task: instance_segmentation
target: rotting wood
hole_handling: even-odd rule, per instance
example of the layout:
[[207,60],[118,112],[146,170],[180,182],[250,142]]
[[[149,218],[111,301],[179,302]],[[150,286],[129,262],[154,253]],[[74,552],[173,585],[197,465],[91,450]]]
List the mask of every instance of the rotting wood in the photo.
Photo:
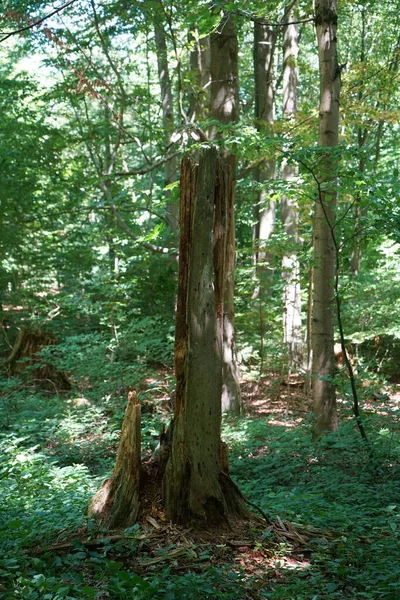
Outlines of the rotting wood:
[[8,376],[25,376],[33,383],[39,387],[56,393],[69,390],[71,388],[71,384],[66,374],[59,370],[54,365],[43,359],[41,352],[45,347],[54,346],[57,342],[56,337],[48,333],[28,328],[22,328],[19,332],[14,344],[10,355],[4,364],[5,369]]
[[130,392],[128,396],[128,404],[126,408],[116,462],[111,478],[106,480],[101,487],[90,500],[88,510],[88,516],[102,519],[105,525],[111,528],[115,527],[132,525],[136,522],[139,510],[140,502],[141,468],[141,417],[140,404],[135,392]]
[[189,156],[184,156],[181,168],[180,254],[175,347],[176,397],[174,416],[170,426],[161,432],[159,449],[147,463],[140,465],[140,408],[135,395],[131,395],[125,415],[115,469],[110,479],[105,481],[89,504],[89,516],[100,518],[107,527],[125,527],[164,508],[170,521],[200,528],[228,527],[234,519],[255,520],[238,489],[230,478],[227,448],[221,441],[222,343],[227,271],[226,267],[230,228],[228,204],[232,199],[233,187],[230,168],[214,148],[200,153],[198,164]]

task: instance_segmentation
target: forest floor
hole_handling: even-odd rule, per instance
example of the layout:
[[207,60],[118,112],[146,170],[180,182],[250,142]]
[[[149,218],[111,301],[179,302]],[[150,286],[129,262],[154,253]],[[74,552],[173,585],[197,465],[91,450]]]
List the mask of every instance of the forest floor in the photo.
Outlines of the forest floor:
[[[362,409],[371,444],[369,449],[360,438],[347,400],[339,398],[339,431],[314,442],[311,437],[310,399],[304,394],[304,383],[299,377],[283,378],[272,374],[260,380],[241,382],[246,411],[243,417],[224,417],[222,434],[230,449],[230,473],[259,519],[250,524],[232,524],[231,530],[208,533],[179,528],[169,523],[156,504],[151,506],[139,525],[123,530],[109,532],[84,516],[88,500],[112,469],[125,405],[124,397],[108,396],[99,401],[88,394],[88,400],[79,402],[72,396],[41,394],[28,387],[3,391],[0,408],[0,450],[2,454],[0,477],[0,541],[3,551],[0,561],[0,597],[37,600],[126,598],[138,600],[247,600],[400,599],[400,567],[398,560],[400,533],[400,471],[399,426],[400,385],[383,389],[372,386],[363,395]],[[159,371],[144,376],[138,389],[143,408],[143,445],[145,455],[150,456],[156,446],[161,425],[169,421],[171,410],[171,380],[169,372]],[[255,505],[268,517],[263,521]]]

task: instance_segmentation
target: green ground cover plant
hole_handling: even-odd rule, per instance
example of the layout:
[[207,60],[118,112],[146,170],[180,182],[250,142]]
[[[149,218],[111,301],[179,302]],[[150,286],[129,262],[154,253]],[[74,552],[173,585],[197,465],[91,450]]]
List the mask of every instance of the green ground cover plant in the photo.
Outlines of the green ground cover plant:
[[[179,543],[153,542],[154,529],[146,522],[121,532],[106,532],[99,523],[88,520],[85,513],[88,500],[112,469],[124,410],[124,398],[108,397],[88,405],[75,406],[68,397],[40,394],[17,386],[2,397],[0,420],[1,431],[0,534],[2,553],[0,561],[1,597],[46,600],[93,598],[165,599],[192,598],[297,600],[349,598],[394,600],[400,597],[400,569],[398,558],[400,526],[399,493],[400,456],[395,403],[387,401],[366,416],[372,447],[372,454],[359,437],[352,420],[345,421],[338,431],[316,442],[312,440],[308,418],[296,423],[293,414],[268,414],[226,419],[223,426],[224,438],[229,445],[231,473],[245,495],[274,521],[298,523],[300,527],[315,527],[315,534],[304,545],[290,539],[278,539],[267,525],[258,527],[251,547],[232,550],[229,545],[195,542],[183,548]],[[141,392],[153,411],[144,413],[143,454],[150,455],[154,451],[161,425],[170,417],[161,407],[160,391],[165,383],[154,373]],[[66,549],[45,550],[64,543]],[[335,532],[333,540],[323,532]],[[85,545],[88,539],[94,540],[94,545]]]

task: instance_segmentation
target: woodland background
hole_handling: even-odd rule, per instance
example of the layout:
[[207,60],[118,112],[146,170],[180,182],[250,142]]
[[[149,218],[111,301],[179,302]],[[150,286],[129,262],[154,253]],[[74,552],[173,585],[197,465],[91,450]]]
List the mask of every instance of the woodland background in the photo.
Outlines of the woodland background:
[[[35,0],[11,0],[0,7],[0,235],[1,351],[4,367],[0,382],[1,478],[0,538],[5,549],[0,561],[1,593],[6,598],[296,598],[399,598],[398,422],[400,341],[399,66],[399,5],[395,2],[341,2],[338,7],[337,58],[341,83],[339,144],[330,151],[337,198],[335,221],[337,287],[347,351],[355,368],[362,420],[369,442],[361,439],[353,417],[354,400],[340,347],[335,373],[323,377],[335,386],[340,428],[316,440],[311,436],[315,426],[310,389],[317,376],[310,361],[312,316],[313,228],[321,150],[318,144],[320,81],[313,6],[309,3],[247,2],[188,3],[75,0],[62,7]],[[228,153],[236,164],[235,204],[236,260],[234,271],[235,337],[241,387],[241,401],[224,406],[223,437],[230,449],[231,474],[246,495],[279,525],[253,537],[241,531],[216,539],[174,527],[150,515],[150,521],[126,529],[117,540],[84,514],[87,502],[112,469],[128,392],[137,389],[143,412],[143,455],[151,456],[174,408],[173,356],[179,245],[178,213],[180,160],[186,151],[195,156],[212,145]],[[208,35],[228,35],[238,43],[234,109],[225,122],[209,108]],[[295,102],[288,112],[285,72],[297,77]],[[302,321],[288,340],[287,319],[294,305]],[[284,52],[285,20],[293,23],[290,58]],[[340,340],[335,316],[334,338]],[[46,551],[57,543],[67,546]]]

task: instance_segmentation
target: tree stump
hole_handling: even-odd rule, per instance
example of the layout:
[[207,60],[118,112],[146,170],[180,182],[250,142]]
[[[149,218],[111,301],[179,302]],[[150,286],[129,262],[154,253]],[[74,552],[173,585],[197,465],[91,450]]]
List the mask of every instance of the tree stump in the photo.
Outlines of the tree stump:
[[139,498],[141,478],[141,416],[140,405],[135,392],[130,392],[123,422],[121,435],[116,462],[111,478],[106,480],[101,487],[90,500],[88,508],[88,516],[101,519],[107,527],[114,528],[120,526],[128,527],[136,522],[139,510]]
[[10,376],[27,375],[37,385],[48,390],[57,392],[69,390],[72,387],[66,375],[41,357],[41,352],[44,347],[52,346],[56,344],[56,338],[49,334],[27,328],[22,328],[19,333],[14,344],[11,354],[5,363],[6,372]]

